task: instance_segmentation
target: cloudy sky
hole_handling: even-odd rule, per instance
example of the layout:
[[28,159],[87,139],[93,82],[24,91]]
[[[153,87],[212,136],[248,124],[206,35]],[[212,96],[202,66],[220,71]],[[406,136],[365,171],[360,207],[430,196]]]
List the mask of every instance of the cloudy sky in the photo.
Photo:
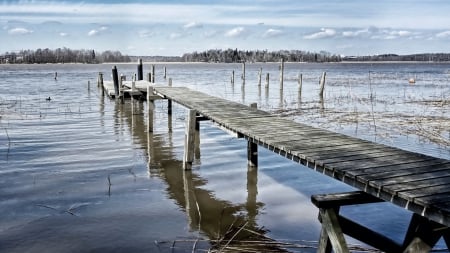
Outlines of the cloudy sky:
[[0,53],[25,49],[69,47],[75,49],[117,50],[130,55],[181,55],[185,52],[200,51],[208,49],[219,49],[236,48],[245,50],[256,49],[264,50],[295,49],[319,52],[323,50],[333,53],[345,55],[360,55],[390,53],[450,52],[450,0],[444,0],[303,0],[146,0],[104,0],[82,1],[0,0]]

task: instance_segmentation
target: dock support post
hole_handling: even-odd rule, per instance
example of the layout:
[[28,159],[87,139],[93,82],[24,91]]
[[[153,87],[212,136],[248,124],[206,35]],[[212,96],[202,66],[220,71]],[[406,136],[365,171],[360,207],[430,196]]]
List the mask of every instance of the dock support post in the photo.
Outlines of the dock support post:
[[121,103],[124,104],[124,96],[123,81],[127,78],[121,74],[120,76],[119,87],[119,98]]
[[143,66],[142,59],[139,59],[138,63],[137,72],[137,80],[143,80]]
[[266,79],[265,88],[268,89],[269,87],[269,82],[270,76],[268,72],[266,75]]
[[326,72],[323,72],[323,73],[320,80],[320,88],[319,95],[322,100],[323,100],[323,96],[325,84],[326,76]]
[[[255,143],[250,139],[249,139],[247,144],[247,150],[248,166],[251,168],[256,168],[258,165],[258,145]],[[257,107],[257,103],[254,103],[250,104],[250,107],[256,109]]]
[[102,87],[103,90],[103,73],[101,72],[98,73],[98,78],[97,83],[98,87]]
[[119,96],[119,82],[118,71],[116,66],[115,65],[112,69],[112,74],[114,86],[115,92],[115,97],[118,98]]
[[147,81],[150,82],[151,82],[151,75],[152,77],[151,73],[147,73]]
[[151,96],[153,93],[151,85],[147,86],[147,94],[148,112],[148,132],[151,133],[153,132],[154,110],[154,100],[151,99]]
[[200,122],[199,117],[200,119],[200,114],[198,113],[196,113],[195,131],[195,138],[194,149],[195,159],[200,159]]
[[194,158],[194,153],[195,135],[196,115],[196,111],[194,110],[189,110],[187,119],[186,123],[185,134],[185,144],[184,151],[183,164],[183,168],[184,170],[188,170],[192,169],[192,165]]
[[282,57],[280,65],[280,87],[281,91],[283,89],[284,81],[284,60]]
[[164,66],[164,79],[168,78],[167,77],[167,68],[168,67]]

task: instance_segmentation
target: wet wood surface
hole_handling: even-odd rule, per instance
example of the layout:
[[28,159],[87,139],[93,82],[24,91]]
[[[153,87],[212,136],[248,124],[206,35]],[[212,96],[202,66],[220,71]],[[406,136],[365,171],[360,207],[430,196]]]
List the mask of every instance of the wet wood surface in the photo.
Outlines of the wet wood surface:
[[198,112],[202,116],[211,120],[220,126],[270,150],[317,171],[341,181],[372,195],[395,204],[446,226],[450,226],[450,160],[441,159],[388,146],[317,128],[272,115],[267,112],[238,103],[215,97],[183,87],[164,87],[154,86],[154,93]]

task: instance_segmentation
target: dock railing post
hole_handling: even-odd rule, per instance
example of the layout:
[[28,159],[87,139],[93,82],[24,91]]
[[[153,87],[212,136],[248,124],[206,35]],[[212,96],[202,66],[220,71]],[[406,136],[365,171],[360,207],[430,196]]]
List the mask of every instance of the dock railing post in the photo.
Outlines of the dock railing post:
[[153,93],[152,87],[149,84],[147,87],[147,94],[148,112],[148,132],[150,133],[154,132],[153,131],[154,106],[154,101],[151,97]]
[[115,65],[112,69],[112,74],[114,86],[115,93],[115,97],[118,98],[119,96],[119,82],[118,71],[116,66]]
[[[247,152],[248,164],[249,168],[256,168],[258,165],[258,145],[251,140],[249,139],[247,144]],[[250,107],[256,109],[257,107],[257,103],[254,103],[250,104]]]
[[194,158],[195,133],[196,117],[196,111],[194,110],[189,110],[187,119],[186,123],[185,136],[185,143],[183,161],[183,168],[184,170],[188,170],[192,169],[192,165]]
[[142,59],[139,59],[137,69],[137,80],[143,80],[143,64]]

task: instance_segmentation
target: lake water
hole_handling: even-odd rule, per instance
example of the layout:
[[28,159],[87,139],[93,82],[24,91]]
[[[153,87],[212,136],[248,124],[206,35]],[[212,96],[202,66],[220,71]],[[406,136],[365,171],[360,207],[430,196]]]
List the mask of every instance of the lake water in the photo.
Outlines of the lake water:
[[[0,247],[1,252],[204,252],[208,249],[234,245],[238,242],[274,239],[288,244],[287,249],[294,252],[315,252],[321,224],[317,220],[318,209],[309,201],[312,194],[346,191],[352,188],[260,148],[258,171],[247,170],[246,142],[229,135],[208,122],[201,122],[201,143],[192,171],[182,172],[185,108],[175,105],[172,119],[167,118],[167,101],[156,101],[154,134],[146,133],[147,122],[146,102],[119,104],[102,95],[96,84],[98,72],[102,72],[109,81],[112,65],[0,65]],[[246,64],[246,85],[242,85],[240,64],[161,64],[156,64],[156,83],[167,84],[162,76],[164,65],[175,86],[184,86],[244,104],[257,103],[259,108],[299,122],[420,153],[450,160],[450,64],[386,63],[286,64],[283,90],[279,85],[279,64]],[[344,214],[399,241],[403,238],[411,213],[388,203],[380,203],[361,208],[343,208]],[[136,64],[119,64],[117,69],[129,79],[136,71]],[[319,79],[324,70],[327,74],[324,101],[318,99]],[[298,93],[298,76],[303,75],[302,94]],[[262,86],[258,89],[258,72],[262,68]],[[269,87],[265,88],[265,74],[270,73]],[[236,73],[234,86],[230,81],[233,69]],[[445,243],[439,242],[436,249],[445,248]],[[151,65],[146,64],[143,71],[148,72]],[[282,247],[276,245],[272,249],[282,251]],[[407,81],[415,77],[414,85]],[[55,71],[59,79],[54,80]],[[359,243],[350,239],[351,244]]]

